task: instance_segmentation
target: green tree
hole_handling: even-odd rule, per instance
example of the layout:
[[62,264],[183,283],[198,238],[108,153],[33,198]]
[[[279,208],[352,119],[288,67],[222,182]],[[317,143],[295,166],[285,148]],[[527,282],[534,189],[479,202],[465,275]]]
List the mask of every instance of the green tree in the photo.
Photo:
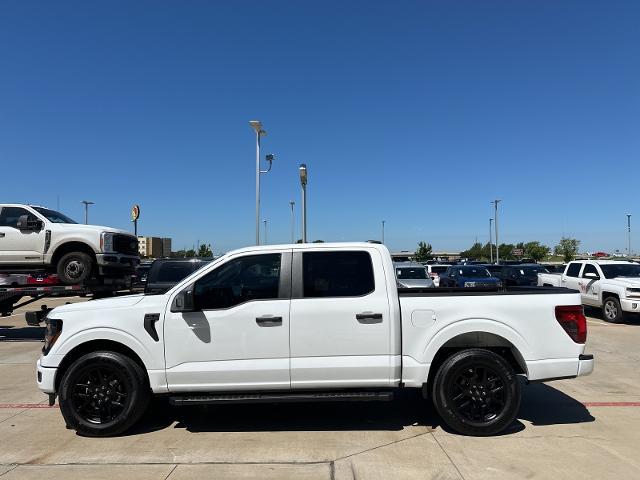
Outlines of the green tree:
[[421,241],[418,243],[418,247],[415,252],[414,257],[415,261],[419,262],[423,262],[432,259],[432,246],[429,244]]
[[502,260],[512,260],[514,259],[513,252],[515,245],[511,244],[500,244],[499,249],[499,258]]
[[473,244],[471,248],[460,253],[461,258],[474,259],[480,259],[485,257],[482,244],[478,242]]
[[210,244],[201,244],[197,253],[197,256],[206,258],[207,257],[213,257],[213,253]]
[[580,241],[576,239],[568,237],[562,237],[558,245],[554,249],[554,253],[557,255],[562,255],[565,263],[572,261],[575,257],[578,251],[580,245]]
[[549,255],[550,249],[548,246],[544,245],[537,241],[526,242],[523,247],[525,256],[531,258],[537,262],[542,260]]

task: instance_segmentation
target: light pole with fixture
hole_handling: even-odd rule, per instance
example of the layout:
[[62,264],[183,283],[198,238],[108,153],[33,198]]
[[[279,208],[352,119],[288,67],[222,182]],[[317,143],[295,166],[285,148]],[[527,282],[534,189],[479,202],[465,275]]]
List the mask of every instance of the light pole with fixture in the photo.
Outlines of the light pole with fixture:
[[490,236],[489,237],[490,257],[490,262],[493,263],[493,255],[492,236],[492,226],[493,218],[490,218],[489,221],[489,232]]
[[494,221],[495,231],[496,253],[496,264],[499,264],[499,247],[498,224],[498,205],[501,200],[497,199],[491,202],[494,204]]
[[385,242],[385,225],[386,221],[384,220],[382,220],[382,244],[386,243]]
[[307,225],[306,202],[306,189],[308,178],[308,173],[306,164],[301,164],[299,167],[299,171],[300,179],[302,190],[302,242],[305,243],[307,242]]
[[290,201],[289,203],[291,208],[291,244],[293,244],[295,240],[294,239],[294,230],[295,226],[294,209],[295,203],[294,201]]
[[266,135],[266,131],[262,127],[262,122],[255,120],[249,121],[249,123],[256,133],[256,215],[256,245],[260,245],[260,174],[268,173],[271,169],[273,160],[275,158],[273,154],[266,155],[266,159],[269,163],[269,166],[267,170],[260,170],[260,141],[261,137]]
[[80,202],[83,203],[85,207],[85,224],[88,224],[88,209],[89,205],[92,205],[96,203],[89,201],[84,200]]

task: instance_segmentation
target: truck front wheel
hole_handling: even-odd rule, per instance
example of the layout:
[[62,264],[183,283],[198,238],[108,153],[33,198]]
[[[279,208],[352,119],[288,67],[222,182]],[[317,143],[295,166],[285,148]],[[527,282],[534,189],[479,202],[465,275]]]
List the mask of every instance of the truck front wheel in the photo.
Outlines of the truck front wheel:
[[510,364],[503,358],[492,351],[481,349],[467,349],[455,353],[440,366],[433,381],[432,400],[435,407],[445,424],[458,433],[474,436],[485,436],[497,434],[509,426],[514,420],[519,409],[521,394],[518,378]]
[[93,260],[88,254],[81,252],[71,252],[62,256],[56,267],[57,274],[59,278],[63,283],[72,285],[76,284],[80,284],[90,278],[93,266]]
[[122,354],[106,351],[98,351],[84,355],[73,363],[65,373],[59,388],[59,400],[61,412],[68,426],[77,431],[80,435],[97,437],[118,435],[131,427],[142,415],[146,409],[150,395],[145,373],[140,365]]
[[604,301],[602,311],[604,318],[607,322],[614,323],[618,323],[622,322],[623,318],[623,312],[619,300],[615,297],[607,297]]

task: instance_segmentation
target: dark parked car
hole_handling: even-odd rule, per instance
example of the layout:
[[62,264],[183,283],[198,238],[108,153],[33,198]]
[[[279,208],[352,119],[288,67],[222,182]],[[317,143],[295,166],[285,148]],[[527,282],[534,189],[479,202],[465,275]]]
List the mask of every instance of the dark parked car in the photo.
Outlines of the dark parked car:
[[143,291],[146,285],[148,274],[152,264],[152,262],[148,262],[139,264],[135,269],[134,273],[131,274],[131,291]]
[[479,266],[473,265],[455,265],[450,267],[442,274],[440,274],[440,287],[501,287],[502,283],[500,279],[493,276],[491,274],[484,265]]
[[501,271],[492,270],[492,274],[501,279],[505,286],[536,286],[538,283],[538,273],[549,273],[547,269],[543,266],[538,264],[521,264],[519,265],[511,265],[501,266]]
[[182,259],[158,259],[153,262],[147,276],[147,280],[144,292],[147,294],[163,294],[189,275],[211,261],[211,259],[187,258]]

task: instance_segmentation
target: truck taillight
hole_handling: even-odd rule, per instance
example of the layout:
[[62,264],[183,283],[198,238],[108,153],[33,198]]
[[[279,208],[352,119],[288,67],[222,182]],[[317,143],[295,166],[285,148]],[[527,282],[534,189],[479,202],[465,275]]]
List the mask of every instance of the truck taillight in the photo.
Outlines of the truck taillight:
[[585,343],[587,336],[587,329],[586,318],[584,314],[584,308],[580,305],[573,305],[569,306],[555,306],[555,315],[558,322],[575,343]]

